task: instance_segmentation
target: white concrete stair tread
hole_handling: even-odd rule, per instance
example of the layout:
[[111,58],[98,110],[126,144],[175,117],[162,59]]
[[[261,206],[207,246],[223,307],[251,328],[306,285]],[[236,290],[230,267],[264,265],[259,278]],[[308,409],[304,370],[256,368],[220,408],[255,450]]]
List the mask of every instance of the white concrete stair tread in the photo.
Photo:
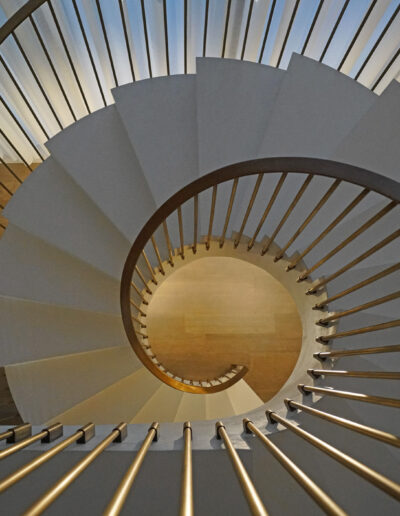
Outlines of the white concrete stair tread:
[[154,198],[158,206],[186,184],[196,179],[198,167],[197,162],[197,134],[195,84],[196,79],[194,75],[176,75],[168,77],[162,77],[141,81],[114,89],[113,93],[117,109],[124,124]]
[[0,259],[2,270],[0,277],[0,295],[8,296],[46,303],[93,311],[116,314],[120,314],[119,301],[119,282],[91,267],[81,261],[29,234],[13,225],[9,224],[1,240],[0,251]]
[[80,120],[50,140],[46,145],[54,157],[83,189],[98,207],[125,236],[129,241],[133,241],[142,226],[154,211],[155,205],[147,183],[115,106],[112,105]]
[[265,403],[248,384],[244,378],[226,390],[226,392],[236,415],[240,415],[255,409],[263,405]]
[[206,419],[219,419],[227,417],[230,417],[235,414],[235,412],[227,391],[225,390],[220,392],[206,395]]
[[230,59],[206,58],[197,58],[196,90],[199,156],[199,169],[200,175],[217,169],[228,164],[244,161],[255,157],[269,122],[269,116],[285,72],[281,70],[260,64]]
[[206,395],[197,394],[183,393],[178,409],[176,413],[174,421],[178,422],[193,421],[197,421],[206,419]]
[[12,198],[5,211],[9,221],[32,234],[113,277],[119,279],[121,274],[124,261],[129,249],[129,242],[123,236],[77,184],[71,179],[51,156],[40,165],[19,190],[17,195]]
[[130,421],[130,423],[151,423],[152,421],[165,422],[174,421],[175,415],[178,409],[181,400],[184,393],[172,388],[165,384],[160,382],[160,386],[157,390]]
[[139,369],[141,364],[131,349],[125,346],[80,353],[19,364],[6,367],[6,375],[13,398],[23,420],[39,424],[51,419],[56,415],[65,411]]
[[53,417],[50,422],[61,421],[65,424],[80,424],[84,421],[92,421],[96,424],[115,424],[115,421],[124,421],[129,422],[160,386],[160,381],[148,371],[144,366],[133,373],[123,378],[89,398],[76,405],[70,409]]
[[0,362],[2,366],[64,355],[125,345],[129,346],[119,313],[112,314],[93,312],[9,297],[0,296],[0,333],[2,345],[0,347]]
[[268,129],[258,151],[258,157],[277,156],[303,156],[325,158],[330,155],[340,141],[354,126],[371,106],[377,97],[372,92],[346,76],[327,66],[300,55],[293,54],[276,99],[274,108],[271,113]]
[[400,148],[399,144],[400,124],[400,85],[397,81],[393,81],[388,87],[348,134],[343,137],[331,154],[332,159],[365,168],[398,181],[400,180],[398,165],[400,161]]

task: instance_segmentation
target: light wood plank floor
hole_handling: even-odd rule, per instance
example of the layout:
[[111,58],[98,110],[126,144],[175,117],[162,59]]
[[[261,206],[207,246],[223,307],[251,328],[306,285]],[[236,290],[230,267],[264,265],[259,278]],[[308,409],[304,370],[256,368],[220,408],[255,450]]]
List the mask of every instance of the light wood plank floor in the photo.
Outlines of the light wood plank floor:
[[270,399],[286,381],[296,363],[301,347],[302,329],[300,319],[294,302],[287,290],[269,274],[252,264],[233,258],[212,257],[198,260],[176,271],[158,288],[150,302],[147,319],[149,342],[160,361],[173,372],[188,379],[204,379],[216,377],[224,373],[231,364],[243,364],[249,367],[245,380],[265,402]]

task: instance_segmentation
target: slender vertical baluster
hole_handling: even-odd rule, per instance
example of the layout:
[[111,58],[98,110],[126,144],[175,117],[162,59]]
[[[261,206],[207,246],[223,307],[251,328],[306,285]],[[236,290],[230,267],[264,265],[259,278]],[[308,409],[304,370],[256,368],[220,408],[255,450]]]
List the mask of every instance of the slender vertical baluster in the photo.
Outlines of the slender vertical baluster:
[[263,214],[254,234],[250,241],[248,245],[248,250],[251,250],[258,235],[271,209],[278,195],[285,180],[287,176],[287,173],[283,173],[280,177],[271,197],[269,202]]
[[4,98],[0,94],[0,99],[3,105],[13,120],[25,137],[31,146],[32,148],[42,161],[45,159],[38,149],[29,135],[24,128],[22,124],[21,124],[16,116],[6,102]]
[[110,434],[89,452],[54,484],[51,488],[30,507],[24,514],[26,516],[38,516],[44,512],[69,486],[73,481],[77,479],[82,472],[113,442],[120,442],[125,439],[127,432],[127,423],[120,423]]
[[184,241],[183,226],[182,213],[181,206],[178,206],[177,210],[178,218],[179,229],[180,245],[180,255],[183,260],[184,258]]
[[298,202],[302,196],[309,185],[312,179],[312,174],[308,174],[306,178],[289,207],[285,214],[274,231],[272,235],[267,243],[262,250],[262,255],[264,255],[268,250],[271,244],[274,240],[288,218],[296,206]]
[[194,197],[194,230],[193,241],[193,245],[192,249],[194,254],[196,254],[197,249],[198,231],[198,195],[197,193]]
[[298,280],[301,281],[305,279],[313,272],[332,257],[340,251],[355,239],[368,229],[392,210],[396,207],[397,203],[393,201],[388,204],[381,210],[363,224],[343,241],[312,266],[310,267],[299,276]]
[[206,249],[209,250],[210,246],[210,241],[212,233],[213,223],[215,212],[215,207],[217,195],[217,185],[214,185],[213,188],[212,194],[212,198],[210,210],[210,215],[208,233],[206,243]]
[[321,325],[325,325],[332,321],[335,321],[345,316],[351,315],[358,312],[366,310],[375,306],[377,306],[396,299],[400,297],[400,291],[398,291],[393,293],[361,305],[352,308],[329,316],[321,319],[317,323]]
[[148,294],[152,294],[152,292],[149,288],[147,284],[146,280],[143,275],[143,274],[137,265],[135,265],[135,270],[142,282]]
[[118,0],[120,13],[123,29],[126,49],[127,51],[129,62],[132,78],[133,81],[135,81],[135,75],[132,56],[129,40],[127,27],[124,9],[123,2],[123,0]]
[[315,305],[312,309],[321,309],[329,303],[341,298],[357,290],[382,278],[399,270],[400,270],[400,263],[397,263],[370,277],[335,295]]
[[325,369],[308,369],[307,372],[314,380],[322,376],[336,376],[341,377],[364,378],[372,379],[393,380],[400,380],[400,372],[388,371],[355,371],[347,370]]
[[207,56],[206,55],[207,35],[208,29],[208,25],[209,5],[209,0],[206,0],[205,8],[204,21],[204,26],[203,45],[203,57]]
[[321,232],[319,236],[298,256],[287,266],[287,270],[290,270],[296,267],[300,260],[305,256],[335,227],[366,197],[370,190],[365,188],[358,195],[328,226],[325,230]]
[[330,45],[333,38],[341,21],[350,1],[351,0],[346,0],[337,19],[324,48],[319,59],[319,62],[322,62]]
[[147,305],[148,303],[145,299],[144,295],[143,294],[140,290],[135,284],[134,282],[131,282],[131,285],[134,289],[141,299],[143,303],[143,304]]
[[142,251],[142,255],[146,264],[148,270],[151,276],[152,280],[153,283],[157,285],[158,282],[157,282],[153,268],[147,256],[147,254],[143,249]]
[[91,65],[99,90],[102,100],[104,107],[107,105],[104,93],[93,57],[89,44],[79,11],[76,0],[72,0],[73,5],[80,29],[84,42],[89,58]]
[[223,440],[226,449],[245,496],[251,512],[255,516],[268,516],[266,509],[253,484],[228,435],[222,422],[216,422],[216,437]]
[[285,454],[262,432],[253,424],[253,422],[246,418],[243,422],[245,432],[254,434],[264,445],[286,470],[323,510],[325,514],[332,516],[348,516],[322,489],[293,462],[289,458],[286,454]]
[[[17,175],[3,159],[3,158],[0,157],[0,161],[1,163],[8,171],[18,182],[20,184],[22,184],[23,181]],[[12,191],[11,193],[1,182],[1,184],[6,190],[11,195],[12,195]]]
[[293,10],[289,23],[285,36],[281,50],[278,59],[276,66],[278,69],[284,53],[286,46],[290,33],[298,8],[300,0],[296,0],[296,3]]
[[110,64],[114,80],[115,86],[119,86],[118,79],[117,77],[113,59],[110,46],[108,37],[106,29],[102,12],[100,0],[96,0],[96,4],[99,17],[103,35]]
[[241,55],[240,59],[243,60],[246,48],[247,41],[248,35],[251,19],[254,4],[254,0],[250,0],[250,2],[247,19],[244,37],[242,47]]
[[396,499],[400,500],[400,485],[375,471],[352,457],[344,453],[308,432],[302,429],[288,420],[271,411],[267,411],[268,420],[272,423],[280,423],[291,431],[331,457],[363,478]]
[[78,88],[85,106],[88,113],[91,113],[88,102],[85,95],[71,56],[59,23],[52,4],[52,0],[48,0],[48,5],[60,39],[68,60],[70,67],[75,79]]
[[187,39],[188,27],[188,6],[187,4],[188,0],[184,0],[184,71],[185,75],[187,72],[188,66],[188,58],[187,43],[188,37]]
[[151,241],[156,255],[159,266],[160,272],[164,275],[165,275],[165,271],[163,266],[161,257],[157,244],[155,240],[154,235],[151,236]]
[[263,58],[265,48],[269,33],[272,20],[276,4],[276,0],[272,0],[272,2],[270,10],[263,40],[261,48],[259,57],[258,62],[261,63]]
[[394,345],[373,347],[357,349],[333,350],[335,351],[320,352],[314,353],[313,356],[319,360],[323,361],[327,358],[333,358],[358,355],[387,353],[400,352],[400,344]]
[[389,70],[400,55],[400,47],[399,47],[395,54],[392,57],[381,73],[378,78],[373,85],[371,89],[372,91],[376,91],[375,90],[381,81]]
[[146,317],[146,313],[142,311],[138,305],[131,299],[130,298],[130,303],[137,311],[141,316]]
[[[28,163],[22,155],[11,141],[7,136],[1,128],[0,131],[0,135],[5,139],[7,143],[14,151],[23,162],[27,168],[31,171],[32,171],[32,169]],[[14,173],[14,177],[16,177]]]
[[39,79],[31,63],[17,37],[13,31],[12,35],[16,44],[17,44],[19,50],[34,79],[44,98],[58,125],[60,130],[64,129],[57,114]]
[[46,57],[48,63],[51,69],[55,79],[65,101],[72,116],[74,121],[78,120],[77,119],[68,97],[56,70],[54,64],[52,60],[45,44],[32,15],[30,15],[29,19],[32,25],[41,47]]
[[399,4],[376,41],[359,69],[354,78],[356,80],[358,79],[368,63],[372,56],[374,54],[380,43],[390,27],[400,11],[400,4]]
[[251,211],[255,201],[258,191],[260,187],[263,176],[263,175],[264,174],[260,173],[257,178],[251,197],[243,219],[239,233],[235,241],[234,246],[236,248],[237,248],[239,244],[246,224]]
[[281,259],[286,251],[294,242],[316,215],[328,200],[335,191],[342,181],[338,179],[333,182],[333,183],[311,212],[289,240],[287,243],[276,256],[274,259],[275,262]]
[[227,38],[229,27],[230,16],[231,6],[232,0],[228,0],[227,5],[226,15],[225,22],[224,32],[222,46],[221,57],[223,58],[225,57],[226,47]]
[[10,190],[9,189],[4,183],[0,181],[0,186],[11,196],[13,196],[13,192]]
[[158,441],[158,431],[159,425],[157,422],[153,422],[149,429],[146,437],[144,440],[133,461],[127,470],[116,491],[104,512],[102,516],[115,516],[119,515],[123,507],[127,497],[131,489],[135,479],[139,472],[148,450],[153,441]]
[[169,258],[169,262],[171,266],[174,266],[173,256],[173,252],[170,238],[168,230],[167,222],[164,219],[163,224],[163,229],[166,242],[168,250]]
[[131,314],[131,319],[140,325],[140,327],[144,329],[145,327],[146,329],[146,325],[140,320],[136,317],[132,315]]
[[141,7],[143,24],[145,40],[146,50],[147,59],[149,75],[150,79],[153,76],[152,71],[150,52],[148,34],[146,18],[146,14],[144,0],[141,0]]
[[42,123],[35,112],[31,104],[25,95],[20,86],[17,80],[13,74],[2,56],[0,54],[0,61],[10,78],[21,97],[32,115],[38,125],[46,138],[49,139],[50,137],[48,133],[45,129]]
[[318,283],[306,291],[307,296],[308,295],[316,293],[318,289],[325,285],[356,265],[387,245],[400,236],[400,230],[397,230],[387,237],[375,245],[367,251],[363,253],[353,260],[334,273],[325,278],[318,281]]
[[219,247],[222,248],[224,244],[226,232],[227,230],[231,214],[234,201],[237,189],[239,179],[235,178],[233,182],[230,198],[229,202],[225,219],[225,221],[222,234],[220,240]]
[[336,333],[331,335],[318,337],[316,340],[322,343],[327,343],[331,340],[346,337],[368,333],[370,332],[381,331],[386,329],[400,326],[400,319],[391,321],[356,329]]
[[183,461],[182,465],[181,484],[180,516],[193,516],[194,512],[193,503],[193,489],[192,466],[192,430],[190,422],[185,422],[183,427],[184,443]]
[[164,28],[165,50],[166,57],[166,61],[167,75],[170,75],[170,69],[169,50],[168,29],[167,5],[166,0],[163,0],[163,10]]
[[304,43],[301,51],[301,55],[304,55],[316,23],[317,21],[323,5],[324,0],[320,0],[319,4],[314,16],[312,23],[308,32]]

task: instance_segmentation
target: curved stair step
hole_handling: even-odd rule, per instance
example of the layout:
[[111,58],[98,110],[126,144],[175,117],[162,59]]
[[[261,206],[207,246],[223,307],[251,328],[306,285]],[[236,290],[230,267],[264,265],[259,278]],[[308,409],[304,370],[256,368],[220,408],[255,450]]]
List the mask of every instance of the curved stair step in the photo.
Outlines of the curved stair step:
[[195,87],[196,79],[194,75],[177,75],[145,80],[119,87],[113,90],[115,104],[127,132],[151,191],[158,206],[186,184],[196,179],[198,174],[197,155],[197,133]]
[[0,253],[0,259],[2,270],[0,277],[0,295],[8,296],[85,310],[115,314],[120,314],[119,301],[119,282],[84,263],[18,228],[10,223],[1,240]]
[[174,421],[178,422],[193,421],[203,420],[206,419],[206,395],[200,395],[187,393],[183,393],[178,409],[176,413]]
[[325,65],[313,60],[297,54],[293,54],[274,105],[266,133],[258,151],[258,157],[277,156],[303,156],[325,158],[329,156],[343,138],[356,124],[377,99],[376,95],[350,78]]
[[68,176],[51,156],[36,169],[34,174],[20,188],[17,195],[12,198],[5,211],[6,215],[11,223],[83,261],[105,273],[119,280],[125,258],[129,250],[129,242],[124,237],[90,199],[78,185]]
[[248,384],[244,379],[243,379],[238,382],[229,388],[226,392],[236,415],[240,415],[262,406],[264,402]]
[[148,400],[129,422],[132,423],[151,423],[152,421],[165,422],[173,421],[181,400],[184,393],[173,388],[163,383],[159,383],[159,387],[155,393]]
[[138,232],[154,211],[155,205],[148,185],[115,106],[109,106],[83,118],[47,142],[46,145],[53,156],[82,188],[98,207],[124,235],[130,242],[134,240]]
[[133,373],[123,378],[89,398],[79,403],[65,412],[59,414],[53,417],[50,422],[60,421],[65,424],[80,424],[84,421],[91,421],[97,424],[115,424],[115,421],[123,421],[130,422],[135,415],[146,403],[160,386],[159,380],[148,371],[144,366]]
[[199,171],[201,175],[229,164],[244,161],[255,157],[268,125],[271,111],[285,72],[275,68],[255,63],[229,59],[207,58],[197,58],[196,63],[197,72],[196,77],[197,122],[198,132]]
[[235,412],[227,391],[225,390],[220,392],[207,395],[206,400],[206,419],[221,419],[227,417],[231,417]]
[[64,355],[120,346],[128,341],[127,340],[120,315],[113,315],[70,308],[8,297],[0,296],[0,334],[2,344],[0,348],[0,364],[3,366]]
[[[113,348],[74,354],[8,366],[5,368],[9,386],[15,402],[24,421],[29,421],[35,424],[41,424],[64,412],[123,378],[130,375],[141,367],[141,363],[131,349],[127,345]],[[91,419],[88,413],[83,419]]]

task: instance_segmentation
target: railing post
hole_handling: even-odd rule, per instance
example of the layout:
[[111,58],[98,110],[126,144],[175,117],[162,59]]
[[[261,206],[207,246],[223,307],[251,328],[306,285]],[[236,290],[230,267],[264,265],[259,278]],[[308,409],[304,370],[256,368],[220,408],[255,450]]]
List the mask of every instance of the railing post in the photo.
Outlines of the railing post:
[[183,427],[184,443],[184,450],[182,467],[181,490],[180,516],[193,516],[194,512],[193,503],[193,489],[192,466],[192,428],[190,422],[185,422]]

